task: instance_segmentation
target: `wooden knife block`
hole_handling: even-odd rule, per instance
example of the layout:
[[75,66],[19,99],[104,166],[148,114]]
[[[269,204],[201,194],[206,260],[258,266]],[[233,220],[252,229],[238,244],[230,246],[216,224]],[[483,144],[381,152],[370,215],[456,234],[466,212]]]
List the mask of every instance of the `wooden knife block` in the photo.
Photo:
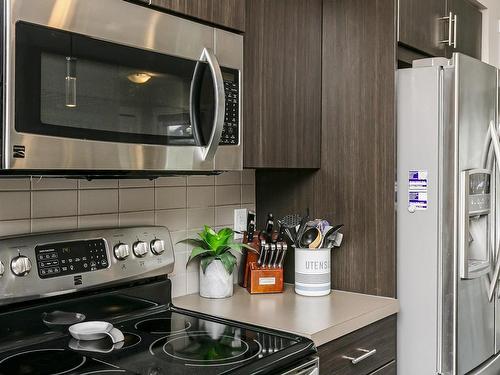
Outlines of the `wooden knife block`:
[[245,232],[243,242],[246,243],[254,248],[256,252],[249,251],[247,250],[246,262],[244,266],[244,276],[243,285],[251,294],[266,293],[281,293],[284,289],[284,283],[283,268],[271,268],[259,267],[257,263],[259,255],[258,250],[260,245],[259,236],[259,232],[256,231],[252,242],[248,244],[246,234]]
[[259,267],[256,262],[253,262],[248,265],[249,269],[248,282],[247,288],[248,292],[252,294],[275,293],[282,293],[284,289],[283,268],[267,268]]

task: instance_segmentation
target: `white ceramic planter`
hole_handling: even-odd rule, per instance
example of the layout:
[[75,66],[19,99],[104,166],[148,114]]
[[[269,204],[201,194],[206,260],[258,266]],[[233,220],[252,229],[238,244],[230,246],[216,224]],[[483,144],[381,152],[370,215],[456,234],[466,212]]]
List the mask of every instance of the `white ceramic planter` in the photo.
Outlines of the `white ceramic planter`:
[[207,268],[204,274],[200,264],[200,275],[199,279],[200,285],[200,296],[206,298],[225,298],[233,296],[233,275],[228,273],[220,260],[214,260]]

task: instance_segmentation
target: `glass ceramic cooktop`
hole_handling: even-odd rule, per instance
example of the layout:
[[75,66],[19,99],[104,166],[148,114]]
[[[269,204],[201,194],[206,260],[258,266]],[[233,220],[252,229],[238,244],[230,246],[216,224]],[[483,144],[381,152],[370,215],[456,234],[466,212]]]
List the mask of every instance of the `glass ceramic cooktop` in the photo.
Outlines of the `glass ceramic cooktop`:
[[220,321],[207,320],[197,316],[167,309],[156,313],[119,322],[114,322],[114,326],[124,332],[125,340],[114,345],[107,339],[85,342],[73,339],[66,334],[62,337],[7,352],[0,352],[0,375],[52,375],[123,374],[158,375],[191,373],[208,375],[237,372],[246,366],[253,365],[258,361],[274,363],[284,352],[291,353],[304,350],[304,345],[299,338],[281,336],[274,333]]

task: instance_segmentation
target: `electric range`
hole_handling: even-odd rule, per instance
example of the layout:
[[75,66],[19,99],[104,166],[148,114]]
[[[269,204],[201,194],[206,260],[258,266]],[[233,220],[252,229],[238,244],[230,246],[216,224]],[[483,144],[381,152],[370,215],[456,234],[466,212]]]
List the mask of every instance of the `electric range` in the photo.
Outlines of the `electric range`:
[[[171,304],[171,282],[166,275],[173,271],[174,257],[173,246],[167,229],[163,227],[140,227],[70,232],[50,233],[0,239],[0,325],[0,375],[60,375],[120,374],[151,375],[176,374],[317,374],[318,364],[314,344],[308,339],[291,334],[261,328],[177,308]],[[72,321],[67,318],[79,316],[88,321],[105,321],[111,323],[123,333],[125,339],[115,344],[108,338],[91,341],[76,340],[69,335],[68,328]],[[59,315],[65,317],[64,322],[47,318]]]

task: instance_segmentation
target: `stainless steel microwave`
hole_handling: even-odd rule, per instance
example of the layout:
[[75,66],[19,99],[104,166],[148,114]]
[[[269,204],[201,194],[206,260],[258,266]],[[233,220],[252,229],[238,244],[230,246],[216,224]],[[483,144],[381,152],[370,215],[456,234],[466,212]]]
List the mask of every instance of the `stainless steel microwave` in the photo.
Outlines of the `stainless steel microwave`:
[[177,17],[143,6],[120,0],[3,0],[3,96],[2,169],[16,171],[145,171],[158,172],[242,170],[242,134],[241,107],[243,51],[243,36]]

